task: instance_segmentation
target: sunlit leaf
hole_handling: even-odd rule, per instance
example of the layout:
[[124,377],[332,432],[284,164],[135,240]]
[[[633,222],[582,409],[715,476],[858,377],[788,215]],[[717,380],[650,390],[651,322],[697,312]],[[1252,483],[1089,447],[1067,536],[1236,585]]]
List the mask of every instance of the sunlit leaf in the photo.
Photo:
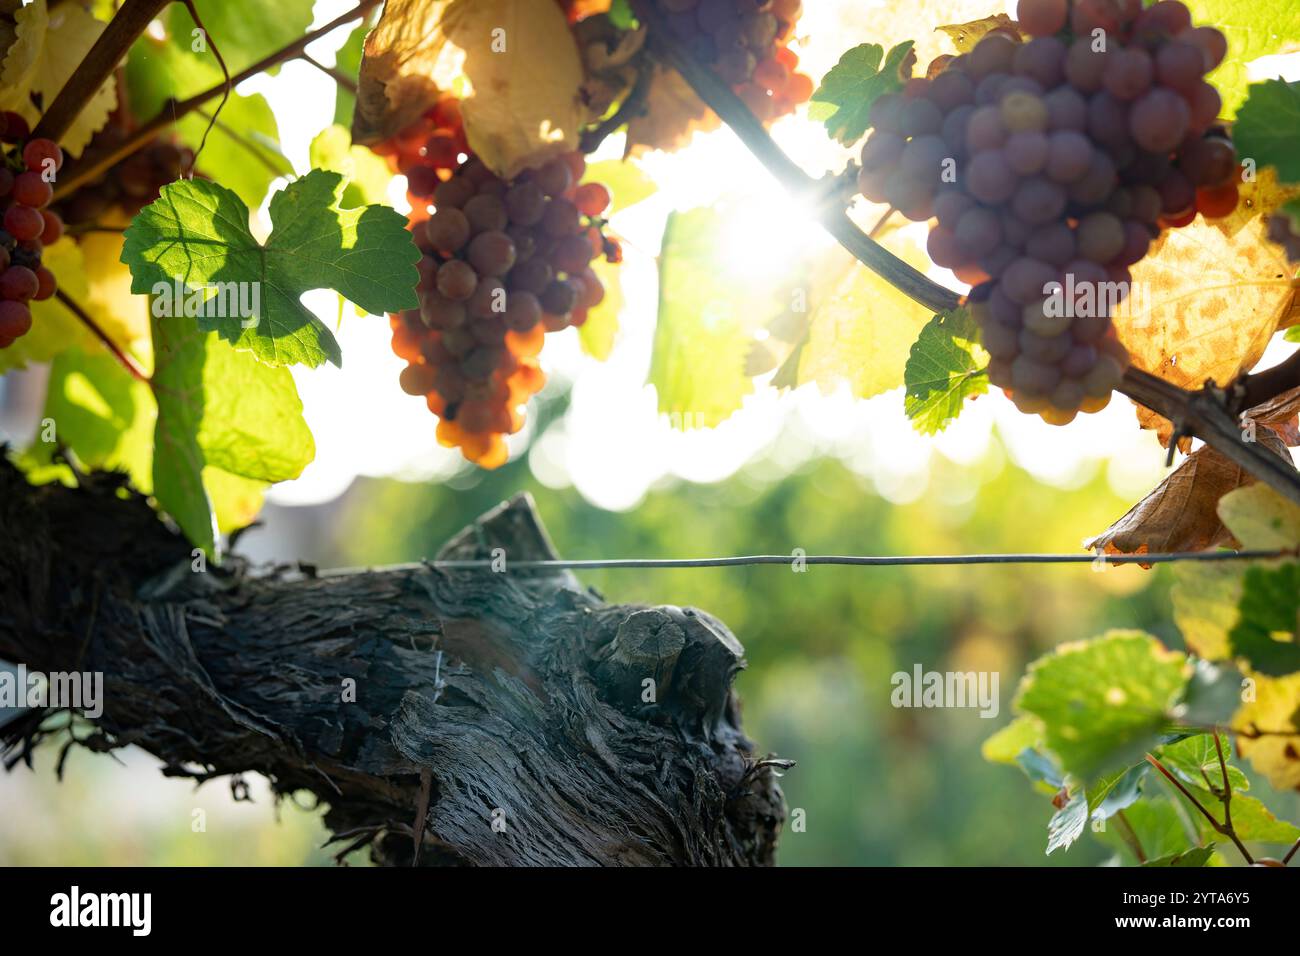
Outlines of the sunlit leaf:
[[935,316],[921,332],[910,352],[905,369],[905,412],[922,434],[933,434],[942,430],[959,415],[967,399],[986,393],[988,389],[987,354],[978,343],[978,327],[965,309]]

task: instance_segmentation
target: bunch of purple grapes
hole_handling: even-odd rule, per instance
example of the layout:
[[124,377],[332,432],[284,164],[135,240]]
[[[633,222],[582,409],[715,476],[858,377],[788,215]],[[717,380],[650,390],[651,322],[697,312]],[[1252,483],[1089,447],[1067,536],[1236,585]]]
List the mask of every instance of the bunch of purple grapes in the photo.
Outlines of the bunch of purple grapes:
[[64,161],[62,151],[55,142],[43,138],[29,139],[28,123],[20,114],[0,111],[0,143],[24,144],[6,153],[0,146],[0,349],[7,348],[31,329],[32,317],[29,303],[50,298],[55,293],[57,284],[53,273],[42,264],[43,248],[61,238],[63,227],[58,216],[46,209],[52,195],[50,181]]
[[974,287],[969,300],[990,357],[989,375],[1021,409],[1059,425],[1106,406],[1130,360],[1111,323],[1112,309],[1130,293],[1131,269],[1165,228],[1187,225],[1200,212],[1208,217],[1227,215],[1237,204],[1235,148],[1215,124],[1221,100],[1204,76],[1224,59],[1227,41],[1218,30],[1194,26],[1184,3],[1163,0],[1143,11],[1139,0],[1019,0],[1019,27],[1032,38],[1025,42],[1012,30],[990,32],[971,50],[876,100],[871,111],[872,134],[862,149],[859,188],[868,200],[889,204],[911,220],[937,219],[927,242],[931,259]]
[[[194,159],[194,152],[164,136],[153,140],[114,167],[106,174],[80,187],[55,205],[67,225],[78,226],[131,218],[145,206],[157,199],[163,186],[173,182],[191,169]],[[115,116],[92,140],[87,155],[114,148],[124,142],[131,132],[131,128]],[[75,175],[77,163],[68,163],[67,175]]]

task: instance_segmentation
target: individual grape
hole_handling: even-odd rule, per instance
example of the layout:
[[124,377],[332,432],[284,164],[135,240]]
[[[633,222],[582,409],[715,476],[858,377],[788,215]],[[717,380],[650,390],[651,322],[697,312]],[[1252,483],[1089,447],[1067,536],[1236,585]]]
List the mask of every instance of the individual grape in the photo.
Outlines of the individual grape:
[[1149,90],[1155,70],[1150,54],[1141,49],[1129,48],[1112,52],[1103,79],[1103,84],[1107,91],[1118,100],[1125,101],[1134,100]]
[[491,231],[503,232],[509,223],[509,219],[504,201],[500,197],[489,194],[479,193],[465,203],[463,210],[473,234]]
[[467,250],[467,258],[479,275],[497,277],[505,274],[514,265],[516,252],[514,243],[508,235],[501,231],[488,231],[477,234],[471,241]]
[[428,327],[444,331],[464,325],[467,318],[467,309],[464,302],[450,299],[437,291],[422,296],[419,316]]
[[1182,92],[1192,92],[1205,71],[1204,66],[1205,57],[1203,51],[1193,43],[1181,40],[1174,40],[1160,47],[1155,57],[1156,76],[1161,85]]
[[923,135],[912,139],[904,149],[899,160],[899,164],[909,178],[934,186],[938,185],[945,160],[950,159],[950,151],[939,136]]
[[43,246],[48,246],[58,241],[64,233],[64,224],[62,218],[54,211],[46,209],[41,212],[45,227],[40,235],[39,240]]
[[9,111],[0,111],[0,142],[7,143],[17,143],[22,142],[30,136],[30,128],[25,118],[20,113]]
[[1004,94],[1001,100],[1000,113],[1003,124],[1010,133],[1046,130],[1049,117],[1048,108],[1041,97],[1026,92],[1014,91]]
[[974,206],[974,201],[962,191],[957,189],[951,189],[939,194],[934,201],[934,212],[940,224],[946,228],[952,230],[956,228],[958,222],[966,211]]
[[1237,184],[1231,181],[1219,186],[1203,187],[1196,191],[1196,203],[1197,211],[1208,219],[1222,218],[1229,215],[1236,210],[1239,200],[1239,194]]
[[1068,195],[1062,186],[1040,177],[1035,177],[1021,181],[1012,199],[1012,208],[1018,218],[1030,226],[1035,226],[1045,224],[1061,216],[1065,209]]
[[1057,220],[1038,227],[1030,235],[1027,241],[1027,248],[1033,251],[1035,257],[1057,267],[1063,266],[1076,256],[1076,244],[1074,232],[1066,222]]
[[461,209],[476,193],[475,186],[463,177],[455,177],[450,180],[441,183],[436,189],[433,196],[435,207],[441,210],[450,207]]
[[1082,178],[1069,186],[1069,197],[1072,201],[1085,205],[1092,205],[1102,202],[1116,185],[1118,178],[1113,161],[1104,153],[1092,149],[1088,170]]
[[551,261],[557,270],[567,273],[576,274],[585,270],[593,255],[590,242],[583,236],[568,236],[558,241],[551,255]]
[[973,151],[998,149],[1006,140],[1008,133],[999,108],[992,105],[985,105],[974,110],[970,117],[965,136],[966,148]]
[[1107,145],[1123,145],[1130,136],[1128,122],[1128,105],[1112,95],[1107,89],[1094,94],[1090,99],[1088,106],[1088,134],[1095,142]]
[[1081,219],[1078,228],[1078,246],[1080,254],[1088,260],[1102,264],[1107,263],[1119,255],[1125,244],[1125,229],[1119,218],[1109,212],[1098,212]]
[[900,114],[901,132],[907,136],[921,136],[937,134],[942,126],[943,116],[938,107],[930,99],[917,98],[905,101]]
[[1089,172],[1093,161],[1094,151],[1088,139],[1080,133],[1070,130],[1060,130],[1050,134],[1048,138],[1048,153],[1045,166],[1045,172],[1048,178],[1055,182],[1068,185],[1081,179]]
[[48,170],[56,172],[62,168],[64,160],[64,154],[58,144],[51,140],[44,138],[36,138],[27,142],[22,151],[22,157],[25,168],[29,171],[36,173],[42,173]]
[[1162,204],[1162,213],[1167,217],[1176,216],[1194,208],[1195,198],[1195,190],[1190,180],[1179,171],[1174,170],[1158,186]]
[[464,301],[472,295],[477,285],[478,279],[477,274],[471,264],[459,259],[450,259],[439,268],[437,276],[437,289],[444,296],[455,301]]
[[1128,118],[1130,135],[1141,148],[1153,153],[1167,153],[1182,142],[1187,132],[1190,118],[1190,111],[1184,98],[1172,91],[1161,87],[1149,91],[1134,104]]
[[[1021,331],[1018,342],[1021,354],[1032,360],[1055,366],[1061,362],[1074,344],[1072,339],[1065,330],[1070,321],[1068,317],[1064,317],[1064,322],[1061,326],[1062,331],[1052,334],[1043,334],[1030,327],[1028,321]],[[1043,314],[1044,310],[1039,306],[1026,306],[1026,312],[1034,309],[1037,314]]]
[[1209,136],[1197,140],[1180,150],[1178,157],[1178,167],[1195,186],[1210,186],[1223,183],[1233,177],[1238,167],[1236,152],[1231,142],[1223,137]]
[[1045,262],[1029,257],[1017,258],[1003,273],[999,283],[1010,300],[1021,305],[1026,305],[1039,299],[1045,294],[1044,288],[1056,278],[1056,269]]
[[23,302],[10,299],[0,300],[0,342],[11,343],[16,339],[23,336],[30,330],[32,323],[32,317],[29,307]]
[[1000,203],[1010,198],[1014,192],[1017,184],[1015,176],[1000,150],[985,150],[976,154],[970,163],[966,172],[966,187],[975,198],[986,203]]
[[544,258],[538,257],[528,260],[516,266],[508,275],[508,285],[513,290],[527,291],[535,295],[540,295],[550,283],[554,277],[554,272],[551,265]]
[[1101,89],[1108,61],[1107,52],[1094,51],[1092,40],[1088,38],[1079,38],[1072,43],[1067,52],[1065,67],[1065,75],[1070,85],[1080,92],[1086,94],[1093,93]]
[[946,115],[960,106],[974,104],[974,85],[964,73],[957,71],[945,71],[936,76],[930,85],[929,97],[942,113]]
[[15,203],[6,210],[3,217],[3,228],[17,241],[37,240],[44,230],[45,223],[40,211],[28,206]]
[[1026,176],[1037,174],[1043,170],[1047,162],[1049,151],[1049,140],[1041,131],[1017,132],[1009,137],[1004,147],[1004,153],[1007,163],[1016,174]]
[[906,144],[906,140],[901,135],[876,130],[864,144],[859,157],[864,170],[887,169],[896,165]]
[[1065,130],[1084,131],[1087,127],[1087,102],[1081,94],[1069,86],[1060,86],[1045,95],[1043,99],[1048,109],[1048,129],[1052,131]]
[[10,265],[0,276],[0,299],[25,302],[33,298],[39,290],[40,286],[39,279],[33,270],[21,265]]
[[611,201],[611,196],[607,187],[597,182],[590,182],[578,186],[574,194],[574,203],[579,211],[586,216],[601,216],[609,206]]
[[1162,200],[1159,191],[1150,185],[1139,185],[1130,189],[1131,203],[1130,213],[1134,219],[1144,223],[1151,224],[1155,223],[1162,211]]
[[1142,222],[1131,220],[1124,224],[1124,245],[1114,261],[1124,266],[1130,266],[1135,264],[1145,257],[1150,248],[1151,238],[1150,232]]
[[997,248],[1002,239],[1001,226],[997,214],[981,206],[974,206],[961,216],[954,230],[954,237],[959,248],[971,259],[975,259]]
[[1020,354],[1012,363],[1011,374],[1011,387],[1017,392],[1023,392],[1029,395],[1046,395],[1054,389],[1061,379],[1060,370],[1056,366],[1034,360]]
[[434,390],[435,372],[430,366],[421,363],[407,365],[399,375],[399,385],[404,392],[413,396],[422,396]]
[[548,205],[542,221],[542,228],[546,235],[556,238],[573,235],[580,231],[579,211],[573,203],[563,197],[551,201]]
[[1024,31],[1034,37],[1047,37],[1064,29],[1068,16],[1068,0],[1019,0],[1017,7],[1017,20]]
[[1199,132],[1203,131],[1216,121],[1222,106],[1222,99],[1216,88],[1204,80],[1197,84],[1191,100],[1191,117],[1190,124],[1192,129]]
[[433,249],[445,254],[451,254],[461,249],[470,238],[471,226],[466,214],[460,209],[453,206],[440,208],[425,224],[426,237]]
[[504,320],[508,329],[518,332],[525,332],[533,328],[541,320],[542,312],[542,306],[537,296],[531,292],[520,290],[509,292]]
[[968,151],[967,132],[969,121],[976,108],[971,104],[966,104],[956,108],[946,116],[940,135],[957,156],[962,156]]
[[1064,76],[1064,72],[1067,49],[1064,43],[1054,36],[1041,35],[1017,49],[1013,62],[1013,68],[1018,75],[1028,77],[1034,80],[1044,89],[1050,89],[1059,85]]
[[978,80],[996,73],[1005,74],[1010,72],[1018,44],[1004,33],[989,33],[978,43],[968,55],[968,72]]
[[1196,47],[1201,51],[1203,58],[1202,72],[1207,73],[1219,66],[1223,61],[1226,55],[1228,47],[1227,40],[1223,33],[1216,29],[1209,27],[1196,27],[1181,36],[1185,41]]

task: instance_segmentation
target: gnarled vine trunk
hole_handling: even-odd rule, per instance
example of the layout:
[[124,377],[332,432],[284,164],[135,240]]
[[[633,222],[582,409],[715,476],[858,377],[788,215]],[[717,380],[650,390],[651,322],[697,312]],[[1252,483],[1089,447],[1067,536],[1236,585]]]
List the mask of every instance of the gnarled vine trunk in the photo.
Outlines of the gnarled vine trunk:
[[[731,680],[743,664],[741,645],[719,621],[695,609],[610,605],[567,573],[451,571],[426,566],[318,574],[309,566],[255,571],[237,559],[196,573],[188,544],[164,526],[142,498],[124,491],[116,477],[91,477],[79,488],[33,487],[6,461],[0,470],[0,657],[40,671],[102,671],[104,711],[84,745],[98,750],[134,743],[165,761],[164,773],[200,777],[257,772],[267,776],[278,794],[309,790],[328,806],[324,821],[344,847],[367,845],[378,863],[466,865],[629,864],[770,865],[785,812],[773,765],[757,759],[742,731]],[[520,495],[484,516],[443,547],[440,558],[483,558],[502,547],[510,561],[556,557],[529,499]],[[42,735],[40,713],[0,729],[12,751],[23,756]]]

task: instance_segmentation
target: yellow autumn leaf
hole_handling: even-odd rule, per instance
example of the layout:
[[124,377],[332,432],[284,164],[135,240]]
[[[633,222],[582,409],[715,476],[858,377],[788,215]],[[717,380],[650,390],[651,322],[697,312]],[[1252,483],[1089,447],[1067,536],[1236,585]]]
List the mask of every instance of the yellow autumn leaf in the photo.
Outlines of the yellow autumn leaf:
[[[1134,365],[1183,388],[1197,389],[1210,380],[1223,386],[1258,363],[1272,335],[1288,321],[1295,299],[1294,267],[1288,264],[1281,248],[1267,240],[1265,218],[1257,214],[1230,233],[1200,218],[1186,227],[1166,232],[1145,259],[1132,269],[1133,293],[1113,319],[1120,337],[1133,359]],[[1155,428],[1166,444],[1173,429],[1167,420],[1141,407],[1137,414],[1144,428]]]
[[[0,72],[0,108],[18,112],[34,126],[42,112],[32,104],[33,94],[45,105],[51,103],[98,38],[105,25],[76,3],[61,3],[50,11],[45,0],[36,0],[15,12],[15,40],[5,53]],[[109,114],[117,105],[116,85],[110,78],[83,105],[76,119],[60,140],[62,148],[73,156],[79,156],[93,134],[105,125]]]
[[564,14],[556,4],[524,0],[389,0],[378,24],[366,39],[353,128],[354,142],[370,144],[383,140],[414,121],[435,101],[438,90],[455,90],[462,98],[461,109],[470,146],[488,168],[508,179],[548,156],[576,148],[581,125],[587,117],[577,94],[584,78],[579,54]]
[[1238,730],[1237,745],[1242,756],[1250,761],[1255,769],[1266,776],[1273,787],[1279,790],[1300,788],[1300,721],[1296,718],[1300,710],[1300,673],[1282,677],[1253,676],[1255,700],[1245,704],[1234,717],[1231,725]]
[[[855,397],[868,398],[901,386],[910,349],[927,322],[934,316],[932,312],[892,286],[837,246],[816,264],[809,294],[809,332],[799,360],[798,383],[816,382],[824,393],[847,381]],[[890,250],[918,268],[925,269],[928,263],[920,249],[911,243],[903,250],[898,243]]]

